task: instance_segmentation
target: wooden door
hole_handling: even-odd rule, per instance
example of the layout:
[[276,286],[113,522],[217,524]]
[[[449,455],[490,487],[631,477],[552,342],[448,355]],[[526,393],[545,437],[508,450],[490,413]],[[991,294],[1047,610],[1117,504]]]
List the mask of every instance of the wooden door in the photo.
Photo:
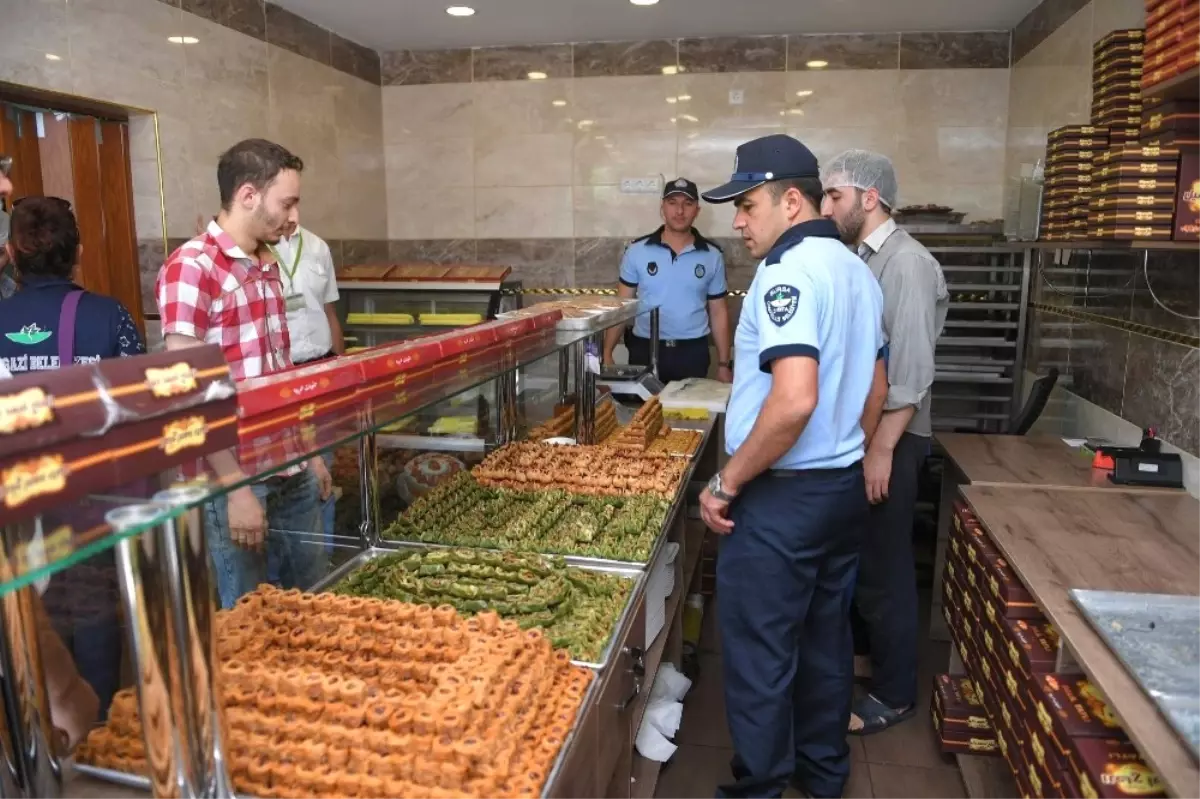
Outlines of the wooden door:
[[12,200],[27,196],[41,196],[43,192],[40,151],[36,113],[4,103],[0,108],[0,152],[14,158],[10,178],[13,185]]
[[39,119],[40,149],[40,164],[43,195],[61,197],[74,205],[75,197],[71,160],[70,121],[68,116],[51,112],[40,112],[36,115]]
[[107,121],[99,123],[99,140],[98,147],[101,199],[100,205],[103,212],[105,255],[111,295],[119,299],[130,312],[144,337],[144,330],[140,268],[134,214],[132,180],[129,151],[129,131],[127,123]]

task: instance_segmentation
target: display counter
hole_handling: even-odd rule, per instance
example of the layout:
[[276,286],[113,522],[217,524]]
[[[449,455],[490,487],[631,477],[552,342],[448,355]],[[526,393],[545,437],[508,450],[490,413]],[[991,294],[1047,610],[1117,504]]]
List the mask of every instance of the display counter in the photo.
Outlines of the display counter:
[[[570,405],[580,439],[602,418],[586,353],[608,324],[622,324],[648,308],[635,306],[600,324],[531,331],[454,355],[421,363],[416,371],[379,374],[291,402],[304,382],[277,381],[281,394],[242,411],[233,441],[211,435],[209,448],[194,449],[221,417],[194,411],[200,433],[159,443],[172,465],[143,475],[121,470],[123,453],[112,451],[109,479],[39,497],[33,513],[6,513],[3,600],[15,608],[65,590],[75,627],[57,627],[89,685],[112,684],[100,703],[108,718],[74,750],[75,769],[164,796],[318,794],[627,796],[653,784],[658,766],[635,755],[633,743],[659,664],[680,661],[682,600],[697,569],[704,529],[687,515],[688,486],[714,469],[713,418],[679,423],[670,435],[655,402],[611,434],[611,444],[558,448],[521,440]],[[261,549],[279,560],[281,588],[259,587],[222,612],[214,602],[222,580],[209,559],[243,552],[219,520],[235,490],[267,491],[267,533]],[[39,753],[45,762],[20,764],[29,730],[20,730],[8,755],[15,774],[11,795],[96,794],[95,786],[78,780],[61,745]],[[75,577],[82,568],[108,575],[103,600],[114,607],[101,627],[126,639],[119,667],[101,676],[80,658],[96,625],[78,623],[78,608],[98,604],[99,595]],[[304,481],[322,453],[331,456],[335,504],[332,536],[286,487]],[[9,613],[3,630],[16,658],[5,669],[39,662],[32,621],[16,628]],[[64,711],[46,706],[46,674],[29,665],[30,694],[53,735]],[[69,443],[102,454],[120,423]],[[86,518],[50,525],[53,510],[81,506]],[[171,368],[192,376],[191,354],[170,354]],[[448,443],[468,436],[484,444],[468,456]],[[401,449],[380,446],[387,436],[403,437]],[[22,704],[5,703],[10,720],[21,717]],[[20,378],[9,385],[14,397],[30,388]]]

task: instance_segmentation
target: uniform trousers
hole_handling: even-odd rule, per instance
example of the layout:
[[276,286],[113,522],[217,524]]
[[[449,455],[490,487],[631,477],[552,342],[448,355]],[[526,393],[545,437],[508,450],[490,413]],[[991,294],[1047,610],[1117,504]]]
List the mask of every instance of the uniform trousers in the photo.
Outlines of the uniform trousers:
[[734,747],[733,784],[720,786],[717,796],[779,797],[792,779],[814,796],[840,796],[850,772],[849,748],[846,740],[853,688],[853,648],[848,616],[854,589],[858,557],[870,514],[861,463],[841,469],[765,473],[748,484],[731,506],[732,533],[721,539],[717,570],[718,617],[724,656],[724,684],[728,724]]
[[[658,372],[660,380],[664,383],[690,378],[703,378],[707,376],[710,365],[710,355],[707,336],[698,338],[674,341],[674,346],[666,346],[665,342],[660,341],[658,351]],[[649,364],[650,356],[650,340],[630,334],[624,338],[629,354],[629,363],[644,366]]]

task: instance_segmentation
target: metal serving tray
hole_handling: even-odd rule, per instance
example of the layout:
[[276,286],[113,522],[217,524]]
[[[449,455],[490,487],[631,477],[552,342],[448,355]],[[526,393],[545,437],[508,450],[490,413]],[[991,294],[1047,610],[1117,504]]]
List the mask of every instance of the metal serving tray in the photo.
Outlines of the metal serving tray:
[[[563,766],[574,744],[582,721],[591,710],[596,700],[597,687],[601,681],[601,676],[598,672],[590,682],[571,726],[544,784],[541,795],[545,797],[550,795],[562,771]],[[84,764],[72,763],[72,769],[81,774],[105,782],[150,793],[152,788],[150,779],[146,776],[131,774]],[[241,799],[255,799],[246,795],[236,794]]]
[[[627,600],[616,620],[598,662],[572,659],[571,663],[594,670],[599,673],[603,672],[611,661],[619,633],[627,624],[636,604],[636,600],[643,588],[645,573],[642,569],[623,563],[568,563],[568,567],[613,574],[625,577],[633,581]],[[393,546],[366,549],[333,571],[309,590],[313,593],[327,591],[369,562],[380,557],[403,551],[449,548],[442,545],[435,546],[417,542],[390,542]]]

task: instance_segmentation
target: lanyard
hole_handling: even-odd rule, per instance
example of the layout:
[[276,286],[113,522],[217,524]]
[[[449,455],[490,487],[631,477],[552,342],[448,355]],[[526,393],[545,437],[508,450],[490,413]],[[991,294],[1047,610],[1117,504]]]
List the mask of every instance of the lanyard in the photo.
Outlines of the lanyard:
[[297,246],[292,265],[290,270],[285,266],[278,252],[273,245],[267,244],[269,250],[279,264],[281,271],[287,275],[289,279],[289,288],[294,290],[294,278],[302,256],[304,243],[302,233],[302,231],[297,231]]

